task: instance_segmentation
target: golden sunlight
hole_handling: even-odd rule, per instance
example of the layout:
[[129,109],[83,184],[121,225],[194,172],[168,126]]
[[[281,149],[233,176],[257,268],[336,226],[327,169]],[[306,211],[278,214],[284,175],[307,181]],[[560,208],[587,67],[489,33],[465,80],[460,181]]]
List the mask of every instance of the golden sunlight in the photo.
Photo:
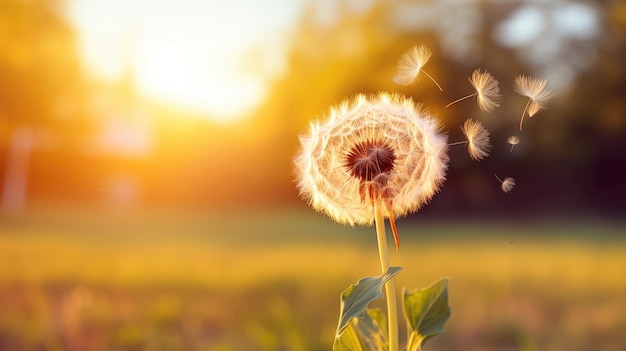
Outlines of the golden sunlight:
[[[272,6],[247,0],[232,1],[227,4],[201,0],[167,1],[138,0],[130,2],[122,1],[74,0],[69,5],[68,16],[77,33],[83,64],[93,77],[110,81],[117,81],[129,74],[137,89],[145,96],[157,99],[168,104],[201,113],[218,122],[230,122],[249,113],[264,99],[268,80],[280,73],[283,63],[282,39],[287,28],[297,20],[300,3],[284,0],[274,0]],[[262,53],[254,58],[254,65],[250,67],[250,52]]]
[[133,54],[133,67],[135,83],[140,91],[145,95],[157,98],[168,103],[205,114],[216,121],[225,122],[234,120],[249,112],[264,97],[265,89],[262,77],[247,75],[235,63],[220,62],[219,57],[198,57],[194,49],[194,44],[191,40],[178,43],[161,44],[147,38],[143,41],[137,43],[137,49]]

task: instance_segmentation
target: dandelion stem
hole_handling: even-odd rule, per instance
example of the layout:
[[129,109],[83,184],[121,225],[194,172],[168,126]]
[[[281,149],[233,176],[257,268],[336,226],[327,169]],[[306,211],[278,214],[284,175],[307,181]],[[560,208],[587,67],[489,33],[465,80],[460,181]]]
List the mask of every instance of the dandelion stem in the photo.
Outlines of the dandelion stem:
[[477,96],[478,93],[474,93],[469,95],[468,95],[453,101],[446,105],[445,108],[447,108],[452,105],[459,102],[472,97]]
[[[387,303],[389,340],[389,351],[399,351],[398,323],[397,308],[395,289],[395,285],[392,278],[385,283],[385,294]],[[381,204],[375,203],[374,207],[377,238],[378,244],[380,261],[383,274],[386,274],[390,266],[384,218],[383,206]]]
[[435,81],[433,77],[429,75],[426,71],[422,70],[421,72],[423,72],[427,77],[433,81],[440,90],[441,91],[443,92],[443,90],[441,86]]
[[452,146],[464,144],[468,144],[470,142],[466,141],[458,141],[460,142],[455,142],[448,144],[448,146]]
[[529,99],[523,111],[520,121],[520,131],[522,131],[522,125],[524,117],[530,104],[532,100],[530,99]]

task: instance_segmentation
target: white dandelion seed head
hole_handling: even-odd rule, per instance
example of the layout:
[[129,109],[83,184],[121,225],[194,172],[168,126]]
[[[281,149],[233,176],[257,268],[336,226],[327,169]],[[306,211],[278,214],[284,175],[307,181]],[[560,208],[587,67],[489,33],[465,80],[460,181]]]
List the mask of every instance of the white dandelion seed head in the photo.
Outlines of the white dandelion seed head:
[[530,100],[527,111],[530,118],[542,109],[546,108],[546,105],[553,95],[552,91],[546,88],[547,80],[542,80],[522,75],[518,75],[514,81],[514,90],[521,95],[529,98]]
[[417,210],[431,199],[444,181],[449,159],[447,152],[447,136],[440,132],[440,126],[436,120],[416,106],[412,99],[396,94],[381,93],[375,96],[358,95],[331,109],[326,120],[311,122],[309,133],[300,137],[300,148],[294,160],[297,185],[302,197],[308,200],[313,208],[329,216],[337,222],[351,225],[358,224],[372,224],[374,220],[373,202],[382,203],[390,214],[397,218]]
[[478,161],[488,156],[491,148],[489,136],[489,133],[479,121],[475,121],[471,119],[467,119],[461,128],[467,140],[468,146],[468,153],[473,160]]
[[422,44],[413,47],[403,54],[398,61],[397,68],[397,73],[394,79],[394,83],[406,86],[414,84],[420,73],[422,68],[429,60],[432,54],[431,50]]
[[493,75],[485,71],[483,73],[478,69],[472,73],[471,79],[469,81],[476,91],[477,101],[480,109],[486,112],[492,112],[496,107],[500,106],[499,100],[501,99],[499,84]]
[[514,188],[516,184],[514,179],[510,177],[506,177],[501,183],[501,189],[504,193],[508,193],[509,192]]

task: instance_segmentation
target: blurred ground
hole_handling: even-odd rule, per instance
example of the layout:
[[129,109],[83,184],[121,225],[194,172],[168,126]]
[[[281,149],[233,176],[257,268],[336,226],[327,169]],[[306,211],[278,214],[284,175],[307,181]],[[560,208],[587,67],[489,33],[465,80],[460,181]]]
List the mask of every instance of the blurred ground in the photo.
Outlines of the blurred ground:
[[[66,212],[39,209],[14,218],[2,218],[0,226],[0,350],[330,350],[338,317],[340,292],[363,276],[379,274],[374,229],[342,227],[310,211],[288,210],[186,214],[158,213],[116,215],[77,210]],[[422,288],[445,276],[450,278],[450,302],[453,313],[445,332],[426,345],[426,350],[623,350],[626,345],[626,274],[626,241],[623,222],[570,218],[546,220],[473,222],[428,220],[421,223],[418,214],[414,221],[400,220],[401,252],[391,254],[392,264],[406,268],[397,278],[397,287]]]

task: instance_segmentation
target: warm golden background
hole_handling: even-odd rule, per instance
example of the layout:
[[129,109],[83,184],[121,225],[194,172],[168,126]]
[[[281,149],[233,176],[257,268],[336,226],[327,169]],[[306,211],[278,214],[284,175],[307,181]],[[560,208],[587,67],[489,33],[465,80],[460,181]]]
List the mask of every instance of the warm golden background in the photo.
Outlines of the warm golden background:
[[[342,227],[313,212],[300,200],[294,187],[290,161],[309,120],[324,114],[328,107],[353,94],[395,91],[411,96],[439,117],[453,142],[463,138],[458,126],[468,117],[482,120],[491,133],[493,154],[479,164],[470,160],[462,146],[452,150],[448,180],[440,193],[421,212],[398,222],[403,249],[390,259],[406,269],[398,277],[398,286],[423,287],[443,276],[450,277],[451,318],[445,333],[426,345],[426,350],[626,350],[626,99],[626,4],[622,1],[352,1],[272,0],[194,1],[0,0],[0,350],[330,350],[339,312],[339,293],[362,276],[379,274],[373,229]],[[504,97],[501,108],[487,116],[469,100],[443,110],[445,104],[472,91],[467,79],[475,68],[487,69],[499,79]],[[525,121],[523,134],[516,130],[526,100],[512,93],[512,81],[519,73],[546,79],[555,94],[548,109]],[[426,69],[446,90],[442,93],[426,79],[411,87],[396,86],[392,80],[398,57],[419,42],[434,50]],[[510,193],[503,194],[494,175],[515,177],[518,186]],[[522,143],[509,153],[506,137],[519,134]]]

